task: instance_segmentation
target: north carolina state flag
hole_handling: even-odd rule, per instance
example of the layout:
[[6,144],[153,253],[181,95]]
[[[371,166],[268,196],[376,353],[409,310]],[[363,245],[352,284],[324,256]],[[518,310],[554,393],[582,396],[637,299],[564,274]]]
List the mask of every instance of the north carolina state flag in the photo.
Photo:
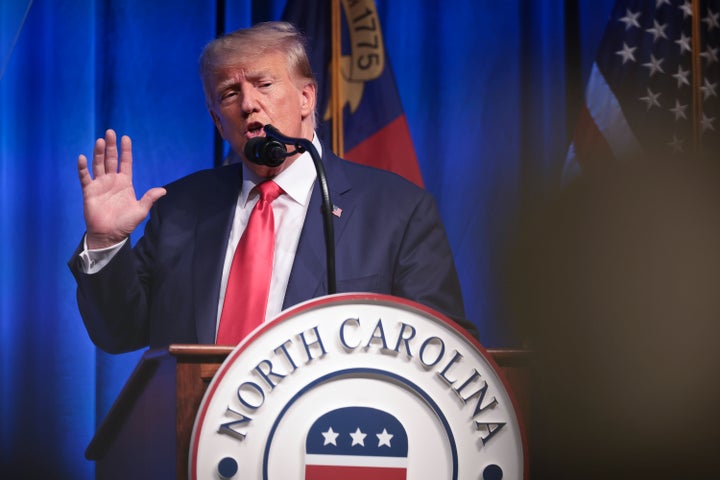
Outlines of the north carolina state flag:
[[406,432],[401,423],[391,414],[377,409],[365,407],[346,407],[327,412],[315,421],[307,433],[305,463],[305,480],[406,480],[407,474],[408,440]]
[[[342,55],[341,66],[344,96],[343,100],[344,151],[342,157],[356,162],[392,171],[421,186],[423,182],[406,119],[399,97],[392,70],[385,46],[381,27],[374,0],[341,0],[342,20]],[[331,120],[329,110],[331,86],[330,64],[332,55],[331,34],[331,0],[288,0],[282,18],[296,25],[308,38],[308,48],[313,70],[318,80],[318,109],[319,117],[318,134],[326,143],[332,139]]]

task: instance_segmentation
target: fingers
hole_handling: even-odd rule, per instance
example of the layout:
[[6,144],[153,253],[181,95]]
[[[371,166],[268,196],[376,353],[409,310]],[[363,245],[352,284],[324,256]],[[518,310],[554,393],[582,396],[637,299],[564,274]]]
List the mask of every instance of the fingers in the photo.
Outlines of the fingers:
[[105,165],[105,173],[116,173],[118,165],[118,158],[117,137],[115,131],[109,128],[105,133],[105,144],[106,142],[104,163]]
[[100,138],[96,140],[93,152],[92,168],[93,176],[97,177],[105,174],[105,151],[106,143],[104,139]]
[[88,167],[87,158],[83,154],[79,155],[77,164],[78,170],[78,175],[80,182],[82,188],[84,188],[92,182],[92,179],[89,172]]
[[130,137],[124,134],[121,139],[121,147],[120,168],[120,172],[128,175],[132,175],[132,143]]
[[[121,139],[120,152],[120,156],[118,159],[118,149],[116,132],[109,128],[105,133],[105,138],[98,138],[95,143],[93,152],[92,169],[93,177],[101,176],[105,174],[118,172],[118,165],[120,165],[120,171],[128,174],[132,174],[132,146],[130,137],[124,135]],[[85,159],[84,164],[86,165],[87,160],[85,156],[81,157]]]

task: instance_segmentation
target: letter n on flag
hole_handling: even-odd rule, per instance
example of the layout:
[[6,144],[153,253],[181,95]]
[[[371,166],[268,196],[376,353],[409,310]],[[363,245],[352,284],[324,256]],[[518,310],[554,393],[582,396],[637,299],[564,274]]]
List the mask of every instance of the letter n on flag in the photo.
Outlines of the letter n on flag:
[[374,0],[288,0],[283,15],[283,19],[294,24],[306,35],[312,68],[318,80],[318,135],[327,143],[332,137],[331,91],[332,27],[332,1],[341,3],[341,70],[343,117],[343,151],[337,153],[349,160],[394,172],[423,187],[423,183],[417,159],[385,46],[381,27]]

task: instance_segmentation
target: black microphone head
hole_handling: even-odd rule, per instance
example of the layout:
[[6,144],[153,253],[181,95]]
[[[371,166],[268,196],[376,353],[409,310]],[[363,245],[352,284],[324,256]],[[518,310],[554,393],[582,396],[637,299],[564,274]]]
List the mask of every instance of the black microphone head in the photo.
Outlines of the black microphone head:
[[248,141],[244,149],[245,157],[250,161],[256,164],[272,167],[276,167],[282,164],[287,156],[287,149],[284,144],[272,138],[266,137],[254,137]]

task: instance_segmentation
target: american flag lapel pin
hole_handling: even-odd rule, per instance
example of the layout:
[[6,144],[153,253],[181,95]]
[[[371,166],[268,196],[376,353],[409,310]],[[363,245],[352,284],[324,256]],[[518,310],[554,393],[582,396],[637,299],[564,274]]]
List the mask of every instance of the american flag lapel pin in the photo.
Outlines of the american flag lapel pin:
[[342,209],[336,205],[333,205],[332,210],[332,214],[337,217],[340,218],[342,214]]

